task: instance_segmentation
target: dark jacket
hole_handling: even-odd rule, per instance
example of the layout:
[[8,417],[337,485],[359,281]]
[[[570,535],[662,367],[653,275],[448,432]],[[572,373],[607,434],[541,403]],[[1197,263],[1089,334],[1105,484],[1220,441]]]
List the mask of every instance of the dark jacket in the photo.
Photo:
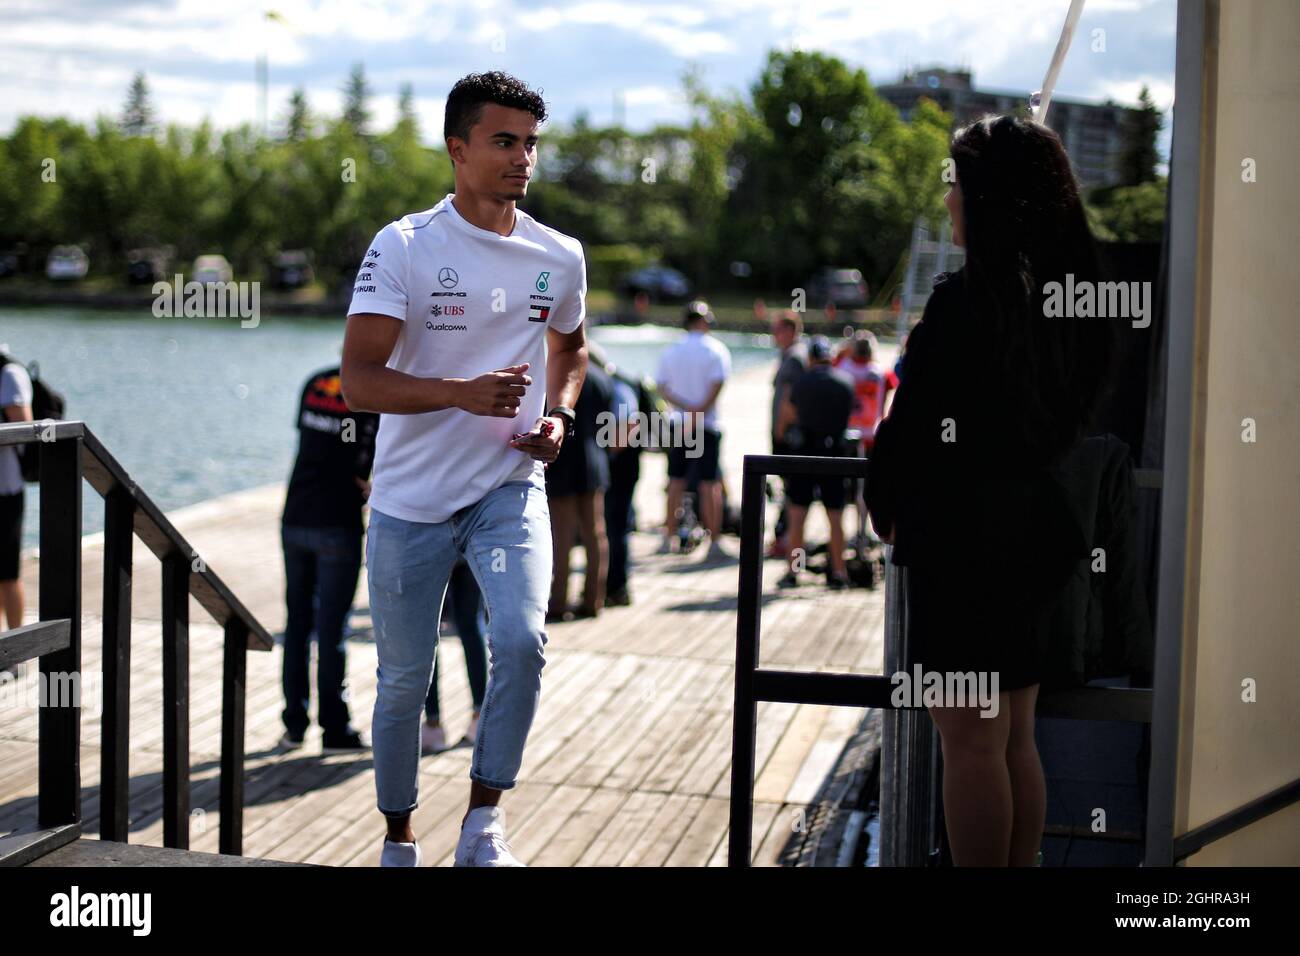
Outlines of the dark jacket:
[[1088,554],[1078,562],[1045,624],[1053,633],[1049,671],[1043,686],[1079,686],[1100,677],[1135,675],[1139,684],[1148,685],[1154,650],[1146,599],[1137,559],[1135,483],[1128,446],[1111,434],[1082,441],[1061,463],[1049,469],[1050,478],[1059,485],[1077,524],[1086,531]]
[[598,441],[604,416],[612,416],[614,403],[613,387],[610,378],[598,364],[589,362],[583,385],[574,409],[576,419],[573,434],[565,436],[556,459],[546,470],[545,478],[548,496],[555,497],[586,493],[607,489],[610,482],[609,450]]
[[[1044,648],[1045,685],[1079,685],[1096,677],[1149,672],[1151,651],[1149,622],[1136,566],[1133,477],[1127,447],[1112,435],[1080,442],[1056,462],[1044,461],[1016,441],[990,370],[978,357],[997,344],[982,340],[979,323],[966,312],[962,272],[939,277],[922,318],[909,338],[900,385],[889,415],[877,429],[866,500],[878,533],[896,532],[892,563],[926,570],[928,580],[953,582],[954,593],[973,584],[1026,627],[1039,630],[1037,646]],[[1106,573],[1092,573],[1093,548],[1105,548]]]
[[910,333],[900,384],[889,413],[877,429],[866,496],[873,523],[881,535],[897,530],[892,563],[955,572],[968,568],[975,559],[992,587],[1047,589],[1061,584],[1085,549],[1083,537],[1063,504],[1059,487],[1046,479],[1042,461],[1015,439],[992,367],[979,356],[996,344],[984,341],[979,324],[966,311],[962,272],[939,276],[920,323]]

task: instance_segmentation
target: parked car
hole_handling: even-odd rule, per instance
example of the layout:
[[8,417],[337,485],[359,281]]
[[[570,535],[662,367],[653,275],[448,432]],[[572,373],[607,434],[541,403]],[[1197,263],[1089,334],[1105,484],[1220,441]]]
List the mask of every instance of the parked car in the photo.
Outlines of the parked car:
[[807,283],[808,303],[809,307],[823,307],[832,302],[837,308],[865,308],[868,303],[868,288],[859,269],[849,268],[834,268],[828,267],[817,272]]
[[53,248],[47,257],[46,268],[46,278],[57,281],[73,281],[83,279],[88,271],[88,259],[85,253],[80,247],[73,245],[61,245]]
[[129,250],[127,254],[128,265],[127,276],[129,283],[135,285],[150,284],[166,279],[175,250],[169,246],[165,247],[145,247]]
[[196,258],[193,265],[191,279],[202,284],[216,283],[220,282],[225,283],[232,281],[233,273],[231,266],[223,255],[215,254],[206,254]]
[[624,275],[620,281],[619,287],[622,294],[629,297],[633,297],[642,292],[646,293],[652,301],[684,301],[690,298],[691,290],[690,282],[684,274],[672,268],[661,265],[652,265]]
[[271,272],[271,283],[273,288],[279,290],[291,290],[304,287],[314,280],[314,271],[307,250],[284,250],[274,257]]

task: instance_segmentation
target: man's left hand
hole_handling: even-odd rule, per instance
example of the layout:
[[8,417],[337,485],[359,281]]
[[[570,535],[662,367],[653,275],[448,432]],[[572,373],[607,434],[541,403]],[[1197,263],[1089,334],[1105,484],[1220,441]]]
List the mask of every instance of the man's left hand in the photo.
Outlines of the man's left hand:
[[511,440],[510,445],[530,455],[533,459],[542,461],[549,464],[556,459],[565,436],[566,428],[565,420],[557,416],[555,417],[539,417],[534,424],[533,432],[537,431],[545,421],[551,423],[552,428],[549,436],[541,433],[531,434],[525,438]]

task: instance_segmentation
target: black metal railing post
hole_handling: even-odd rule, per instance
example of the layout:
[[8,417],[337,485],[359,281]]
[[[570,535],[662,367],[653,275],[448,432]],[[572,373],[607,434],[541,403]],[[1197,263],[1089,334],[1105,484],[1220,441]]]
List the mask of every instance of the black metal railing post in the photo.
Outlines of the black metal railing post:
[[128,842],[130,673],[134,522],[135,505],[128,489],[118,485],[105,496],[105,528],[103,588],[103,737],[101,755],[100,837],[105,840]]
[[162,607],[164,741],[163,768],[164,803],[163,808],[164,846],[187,850],[189,843],[189,604],[189,579],[191,568],[189,556],[176,549],[162,559]]
[[245,735],[247,626],[233,615],[226,623],[224,633],[222,715],[220,774],[220,819],[219,852],[236,855],[242,853],[242,825],[244,801],[244,781],[243,776]]
[[765,476],[760,473],[747,473],[743,476],[736,669],[731,780],[729,866],[747,866],[750,860],[752,836],[752,802],[756,739],[757,704],[754,682],[759,665],[759,638],[761,622],[762,562],[765,508]]
[[[39,620],[68,619],[69,639],[66,648],[42,656],[38,663],[46,697],[39,709],[38,820],[42,828],[81,823],[80,733],[81,649],[81,568],[80,559],[82,492],[81,439],[39,440],[40,521]],[[63,691],[70,686],[74,697],[70,700],[61,700]],[[51,439],[55,427],[50,423]]]

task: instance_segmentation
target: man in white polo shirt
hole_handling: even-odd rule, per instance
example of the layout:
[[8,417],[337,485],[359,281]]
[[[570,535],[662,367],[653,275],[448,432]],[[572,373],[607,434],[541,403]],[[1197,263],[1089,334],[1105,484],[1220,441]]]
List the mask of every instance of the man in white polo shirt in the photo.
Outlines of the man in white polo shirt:
[[584,328],[585,264],[581,244],[517,210],[536,164],[537,127],[547,118],[543,99],[512,76],[495,72],[464,77],[447,99],[444,134],[455,173],[455,191],[429,210],[409,215],[379,230],[356,277],[344,348],[342,386],[349,408],[380,412],[366,553],[371,611],[379,660],[377,696],[371,731],[379,809],[389,824],[380,865],[420,865],[421,855],[409,822],[417,803],[420,717],[432,674],[441,608],[451,570],[463,554],[479,584],[489,613],[491,669],[472,758],[470,798],[455,856],[456,865],[519,866],[506,842],[501,792],[513,788],[539,698],[552,553],[544,473],[569,431],[587,363]]
[[716,319],[706,301],[696,299],[687,305],[682,320],[687,334],[665,350],[660,357],[656,378],[661,394],[673,407],[674,426],[680,426],[681,441],[677,440],[678,427],[673,427],[674,438],[668,454],[668,487],[666,527],[660,553],[670,553],[677,530],[684,494],[690,480],[698,481],[699,518],[711,537],[706,561],[730,557],[719,543],[723,509],[719,465],[722,429],[717,410],[717,400],[731,369],[730,352],[710,331]]

